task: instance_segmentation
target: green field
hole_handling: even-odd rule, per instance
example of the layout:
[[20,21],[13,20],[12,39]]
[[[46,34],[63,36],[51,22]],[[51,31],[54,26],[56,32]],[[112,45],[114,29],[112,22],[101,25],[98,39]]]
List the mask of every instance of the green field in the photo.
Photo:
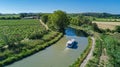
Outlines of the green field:
[[42,33],[44,30],[45,32],[45,28],[43,27],[42,26],[39,22],[38,20],[0,20],[0,34],[1,36],[0,43],[3,43],[0,45],[5,45],[4,39],[6,36],[8,40],[9,39],[10,42],[14,40],[13,39],[17,39],[15,40],[16,42],[18,38],[18,40],[21,40],[25,38],[29,38],[33,36],[33,35],[37,35],[38,33],[38,35]]
[[40,24],[39,20],[31,19],[23,19],[21,20],[0,20],[0,59],[1,63],[0,61],[0,66],[6,65],[11,63],[17,60],[21,59],[34,53],[40,50],[45,48],[45,47],[49,46],[56,41],[63,35],[57,32],[51,31],[46,30],[45,27]]
[[4,15],[0,15],[0,19],[2,17],[7,17],[5,18],[12,17],[20,17],[20,15],[18,14],[2,14]]
[[92,21],[97,21],[110,22],[120,22],[120,19],[116,19],[108,18],[96,18]]

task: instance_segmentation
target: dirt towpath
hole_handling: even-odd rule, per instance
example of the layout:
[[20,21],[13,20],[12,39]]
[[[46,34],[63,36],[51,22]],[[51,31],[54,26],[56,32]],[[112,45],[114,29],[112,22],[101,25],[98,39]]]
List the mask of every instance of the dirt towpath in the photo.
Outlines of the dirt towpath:
[[40,23],[46,28],[47,31],[49,29],[47,25],[40,19],[40,21],[39,19]]
[[80,66],[81,67],[85,67],[85,66],[89,60],[92,56],[95,45],[95,41],[94,37],[91,37],[92,41],[92,47],[88,55]]

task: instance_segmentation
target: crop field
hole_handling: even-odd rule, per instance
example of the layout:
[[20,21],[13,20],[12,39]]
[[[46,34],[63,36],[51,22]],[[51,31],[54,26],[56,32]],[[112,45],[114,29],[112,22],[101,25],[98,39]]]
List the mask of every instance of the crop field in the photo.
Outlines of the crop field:
[[[34,35],[37,35],[38,33],[38,35],[44,32],[45,30],[44,26],[43,28],[42,26],[39,22],[38,20],[32,20],[34,19],[30,20],[0,20],[0,46],[5,45],[8,43],[11,43],[13,41],[17,41],[22,40],[26,38],[30,38]],[[6,39],[7,37],[7,41]]]
[[[0,61],[0,67],[1,67],[1,65],[5,65],[13,62],[20,59],[30,55],[38,51],[43,49],[48,46],[49,46],[56,41],[63,35],[58,33],[59,32],[50,31],[46,30],[44,26],[38,21],[40,20],[32,19],[23,19],[21,20],[0,20],[0,59],[1,63]],[[51,40],[52,39],[54,40]]]
[[107,29],[114,30],[116,26],[120,26],[120,22],[99,22],[95,21],[92,23],[97,23],[98,27],[103,29]]
[[17,14],[3,14],[5,15],[0,15],[0,19],[2,17],[7,17],[5,18],[12,17],[19,17],[21,15]]

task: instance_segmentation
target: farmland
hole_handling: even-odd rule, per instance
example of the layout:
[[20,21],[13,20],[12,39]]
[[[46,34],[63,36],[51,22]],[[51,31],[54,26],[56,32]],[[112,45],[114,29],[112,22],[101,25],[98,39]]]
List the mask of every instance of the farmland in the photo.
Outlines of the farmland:
[[19,17],[21,15],[17,14],[2,14],[1,16],[0,14],[0,18],[3,17],[7,17],[5,18],[10,17]]
[[[45,27],[44,27],[40,24],[39,20],[33,19],[24,19],[22,20],[0,20],[0,62],[1,60],[0,65],[5,65],[13,62],[17,60],[32,54],[42,49],[43,49],[48,46],[52,43],[58,40],[58,39],[63,35],[57,32],[51,31],[46,30]],[[44,42],[48,41],[47,42],[47,43]],[[50,39],[52,38],[53,40]]]
[[11,41],[14,37],[16,40],[16,38],[21,40],[25,38],[30,38],[28,36],[32,35],[36,33],[40,33],[44,31],[45,31],[44,26],[42,29],[42,25],[40,25],[38,20],[0,20],[0,34],[6,36],[8,40],[9,38]]
[[97,24],[99,28],[106,29],[114,30],[116,26],[119,26],[120,24],[120,22],[106,22],[100,21],[102,22],[94,21],[92,22]]

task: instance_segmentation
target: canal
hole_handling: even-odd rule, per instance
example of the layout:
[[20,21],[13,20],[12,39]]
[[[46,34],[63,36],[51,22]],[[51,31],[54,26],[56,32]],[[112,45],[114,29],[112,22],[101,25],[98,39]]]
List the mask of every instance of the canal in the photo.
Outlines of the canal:
[[[86,34],[85,36],[85,32],[76,30],[71,28],[67,28],[65,31],[65,33],[64,37],[59,40],[58,42],[53,45],[49,47],[44,50],[40,51],[37,53],[33,55],[23,59],[12,64],[5,67],[69,67],[69,65],[70,65],[76,61],[77,59],[87,46],[88,44],[88,40]],[[66,42],[70,39],[71,39],[74,38],[76,40],[77,44],[78,45],[74,48],[70,48],[72,49],[69,48],[66,48]]]

